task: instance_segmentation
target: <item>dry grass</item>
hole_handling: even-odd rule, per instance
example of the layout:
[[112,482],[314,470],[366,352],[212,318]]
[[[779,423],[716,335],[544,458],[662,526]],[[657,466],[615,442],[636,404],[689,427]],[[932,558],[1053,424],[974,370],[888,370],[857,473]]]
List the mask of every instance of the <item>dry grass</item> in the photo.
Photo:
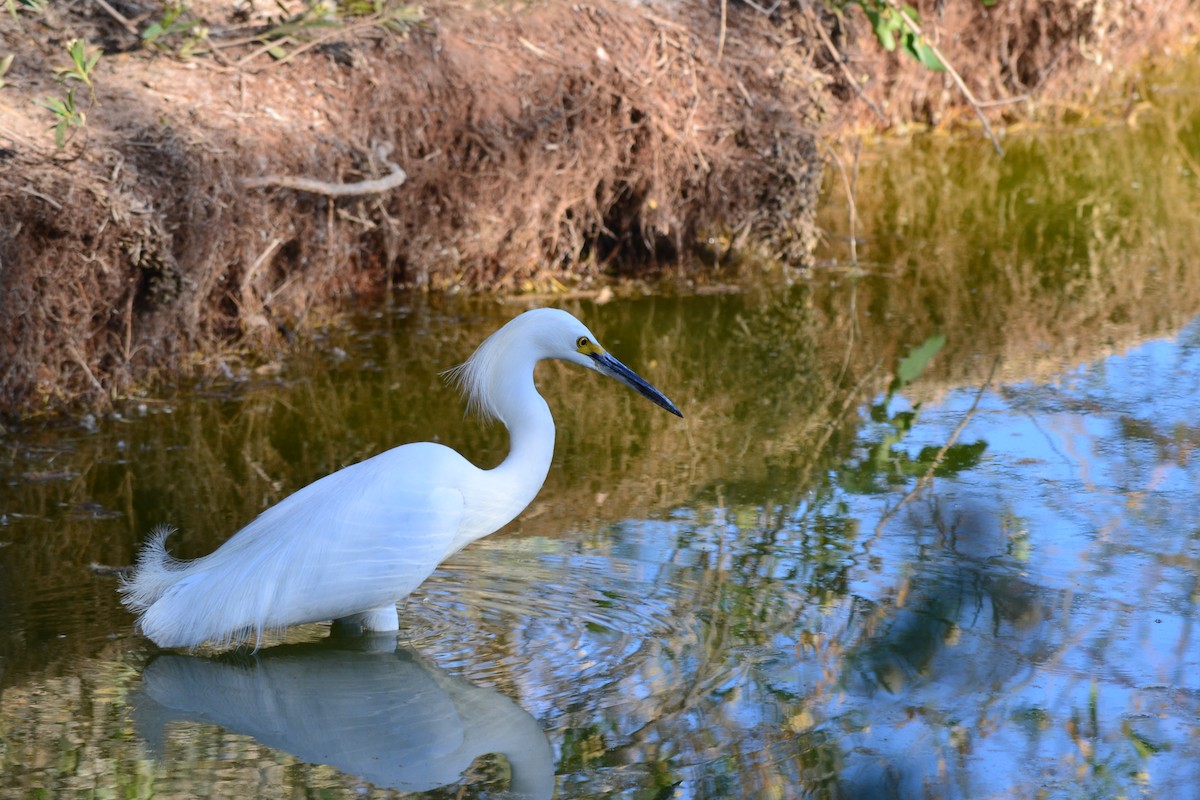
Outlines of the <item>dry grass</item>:
[[[815,193],[821,170],[809,129],[817,116],[807,85],[818,81],[803,48],[771,46],[777,25],[750,15],[715,65],[708,11],[689,9],[690,18],[661,19],[646,9],[604,0],[585,7],[484,8],[441,3],[405,37],[363,26],[281,65],[254,61],[239,70],[140,55],[106,56],[97,71],[97,104],[89,109],[87,129],[56,154],[32,104],[13,105],[17,113],[1,132],[13,145],[0,181],[0,200],[10,221],[0,231],[2,273],[0,407],[13,411],[70,405],[82,397],[101,403],[161,370],[188,367],[189,355],[236,343],[257,347],[280,344],[280,332],[307,330],[335,298],[392,286],[523,290],[588,279],[607,265],[624,271],[685,256],[700,232],[728,226],[769,239],[801,259],[810,251]],[[398,163],[410,176],[400,190],[341,201],[285,190],[245,189],[239,179],[267,174],[300,175],[336,183],[386,175],[388,163]],[[46,45],[22,62],[39,62],[47,76],[66,33],[36,28],[75,27],[128,44],[129,35],[105,17],[24,17],[27,30],[48,35]],[[9,77],[27,99],[54,92],[55,86],[28,68]]]

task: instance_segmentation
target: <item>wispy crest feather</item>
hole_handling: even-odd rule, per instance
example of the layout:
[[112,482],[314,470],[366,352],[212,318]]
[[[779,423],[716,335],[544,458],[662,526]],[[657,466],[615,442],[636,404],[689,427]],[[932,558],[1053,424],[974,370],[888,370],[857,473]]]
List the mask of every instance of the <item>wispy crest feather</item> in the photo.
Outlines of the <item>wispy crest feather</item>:
[[488,400],[486,389],[491,373],[491,366],[481,347],[466,361],[445,371],[444,375],[460,392],[467,401],[468,413],[473,413],[488,421],[498,419],[498,412]]
[[[510,340],[520,337],[519,331],[539,318],[554,316],[567,317],[566,313],[552,309],[537,309],[518,316],[489,336],[464,363],[447,370],[444,374],[460,391],[467,401],[469,412],[475,413],[485,420],[504,420],[497,400],[503,396],[498,379],[505,371],[513,367],[511,360],[516,353],[528,353],[533,351],[511,346]],[[531,366],[537,355],[527,356]]]

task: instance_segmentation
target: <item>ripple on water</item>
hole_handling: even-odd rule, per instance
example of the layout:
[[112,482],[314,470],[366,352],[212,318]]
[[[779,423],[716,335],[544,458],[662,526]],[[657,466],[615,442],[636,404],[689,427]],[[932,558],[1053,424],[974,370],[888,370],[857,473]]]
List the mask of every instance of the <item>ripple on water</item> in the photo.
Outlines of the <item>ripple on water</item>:
[[[542,700],[559,707],[586,693],[600,692],[622,680],[644,660],[633,657],[649,643],[684,639],[670,600],[682,587],[652,580],[655,573],[636,560],[587,552],[587,545],[574,540],[506,539],[477,544],[447,561],[401,608],[401,639],[471,681],[489,685],[521,684]],[[548,696],[553,687],[571,686],[572,698]]]

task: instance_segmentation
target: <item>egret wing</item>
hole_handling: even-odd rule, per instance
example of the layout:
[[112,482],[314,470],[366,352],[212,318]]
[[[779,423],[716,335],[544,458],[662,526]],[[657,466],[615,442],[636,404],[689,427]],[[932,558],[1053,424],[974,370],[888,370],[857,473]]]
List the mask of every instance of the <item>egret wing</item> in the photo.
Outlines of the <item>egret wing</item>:
[[453,451],[436,445],[407,445],[335,472],[305,487],[269,509],[207,557],[161,569],[175,572],[165,590],[146,610],[139,622],[147,635],[162,646],[193,646],[209,640],[225,643],[249,635],[259,640],[264,631],[296,624],[341,618],[396,602],[417,587],[449,552],[463,515],[465,500],[450,478],[460,471],[445,454],[471,466]]

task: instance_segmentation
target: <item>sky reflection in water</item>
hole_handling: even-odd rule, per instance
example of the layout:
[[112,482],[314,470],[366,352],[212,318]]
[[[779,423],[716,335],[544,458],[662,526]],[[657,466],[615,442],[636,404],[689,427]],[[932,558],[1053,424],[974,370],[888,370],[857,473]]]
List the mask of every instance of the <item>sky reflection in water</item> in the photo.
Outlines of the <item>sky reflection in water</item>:
[[[767,793],[886,797],[1031,795],[1044,790],[1055,796],[1151,791],[1185,798],[1200,782],[1200,650],[1195,637],[1200,476],[1186,454],[1197,438],[1188,407],[1200,381],[1200,353],[1189,345],[1200,326],[1193,322],[1182,333],[1070,371],[1056,381],[948,390],[924,405],[902,447],[914,458],[957,437],[959,442],[987,444],[979,465],[909,494],[912,482],[867,495],[817,487],[791,505],[771,506],[748,494],[716,506],[697,503],[657,520],[630,520],[554,540],[492,541],[463,553],[430,583],[424,598],[443,610],[456,592],[464,614],[513,615],[493,626],[517,633],[516,656],[481,663],[479,641],[448,661],[483,683],[511,673],[523,675],[519,697],[547,727],[582,794],[645,787],[648,765],[659,762],[659,785],[680,781],[675,796],[749,796]],[[497,571],[529,579],[524,600],[505,600],[506,588],[489,575]],[[444,640],[432,637],[416,645],[434,652]],[[898,396],[888,412],[912,408]]]

